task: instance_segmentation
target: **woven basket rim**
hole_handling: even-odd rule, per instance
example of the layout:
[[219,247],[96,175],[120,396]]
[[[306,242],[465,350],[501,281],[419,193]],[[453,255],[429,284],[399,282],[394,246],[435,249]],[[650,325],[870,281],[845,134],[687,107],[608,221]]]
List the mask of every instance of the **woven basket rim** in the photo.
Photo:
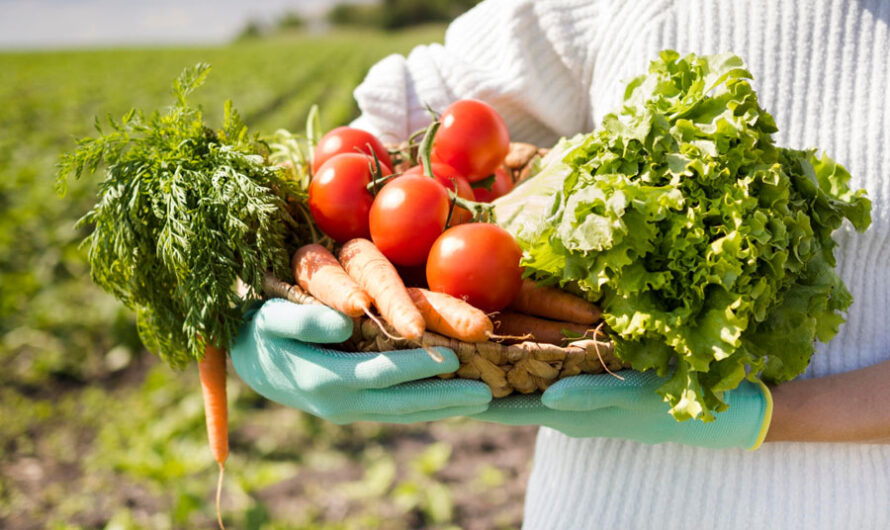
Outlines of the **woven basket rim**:
[[[615,356],[612,341],[600,339],[603,335],[571,342],[563,346],[529,341],[509,345],[493,341],[469,343],[426,330],[420,342],[394,337],[394,331],[385,323],[386,331],[381,330],[380,324],[367,317],[356,318],[352,337],[340,346],[347,346],[347,351],[376,352],[419,347],[430,351],[437,347],[450,348],[457,356],[461,366],[456,372],[441,375],[442,378],[482,379],[491,389],[494,397],[503,397],[513,392],[528,393],[545,389],[559,379],[583,373],[610,373],[628,366]],[[282,298],[295,303],[325,305],[298,287],[267,273],[263,285],[266,298]]]

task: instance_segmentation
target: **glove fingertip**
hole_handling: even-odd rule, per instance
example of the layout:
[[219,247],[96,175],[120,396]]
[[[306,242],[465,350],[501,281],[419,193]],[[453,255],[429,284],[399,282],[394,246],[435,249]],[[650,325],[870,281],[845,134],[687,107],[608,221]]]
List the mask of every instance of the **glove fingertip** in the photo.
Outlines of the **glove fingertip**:
[[458,358],[454,351],[448,348],[442,347],[432,348],[442,357],[441,362],[441,366],[442,370],[440,374],[448,373],[456,371],[460,368],[460,363]]
[[563,389],[555,389],[551,388],[546,390],[541,398],[541,402],[547,407],[556,410],[578,410],[578,406],[576,398]]
[[346,315],[335,310],[325,307],[323,311],[316,315],[316,324],[321,332],[320,337],[312,342],[327,343],[338,343],[343,342],[349,339],[353,332],[354,323],[352,319]]
[[469,392],[474,400],[484,401],[486,405],[493,399],[491,388],[487,384],[479,383],[471,387]]
[[454,403],[450,403],[450,406],[473,406],[484,405],[486,408],[493,398],[491,388],[484,382],[457,378],[458,379],[440,380],[443,387],[447,387],[458,393],[459,397]]
[[608,400],[608,395],[594,386],[583,387],[570,384],[568,379],[562,384],[558,383],[547,389],[541,397],[542,404],[551,409],[566,411],[579,411],[596,409],[609,405]]
[[329,307],[320,305],[299,305],[280,299],[272,299],[265,303],[257,316],[256,325],[263,331],[285,338],[293,339],[305,342],[322,343],[336,343],[345,341],[352,335],[353,323],[349,317]]
[[460,362],[453,350],[445,347],[425,347],[412,350],[402,350],[403,354],[412,356],[419,355],[422,361],[414,367],[421,372],[417,376],[422,377],[451,373],[457,371],[460,367]]

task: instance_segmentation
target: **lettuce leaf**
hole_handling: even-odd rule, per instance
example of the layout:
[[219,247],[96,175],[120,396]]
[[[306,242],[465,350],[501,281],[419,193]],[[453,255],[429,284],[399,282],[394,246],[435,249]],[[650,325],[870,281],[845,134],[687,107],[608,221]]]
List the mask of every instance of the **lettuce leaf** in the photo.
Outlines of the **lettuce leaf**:
[[849,189],[849,173],[826,155],[776,146],[771,135],[777,130],[773,118],[759,104],[741,59],[733,55],[683,56],[668,50],[651,63],[649,73],[629,81],[621,110],[606,116],[597,132],[561,141],[537,175],[495,204],[497,219],[521,241],[526,275],[576,291],[601,304],[618,355],[638,370],[654,369],[668,380],[658,391],[671,406],[670,412],[678,421],[698,417],[707,422],[726,407],[721,393],[736,387],[745,377],[781,383],[802,373],[814,352],[814,340],[828,341],[835,335],[852,298],[836,272],[831,234],[846,218],[861,232],[870,224],[870,203],[862,191]]

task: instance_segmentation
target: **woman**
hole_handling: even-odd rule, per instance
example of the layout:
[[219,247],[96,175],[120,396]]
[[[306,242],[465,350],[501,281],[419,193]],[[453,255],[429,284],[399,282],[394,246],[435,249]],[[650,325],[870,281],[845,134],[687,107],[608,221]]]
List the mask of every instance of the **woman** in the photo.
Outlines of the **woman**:
[[865,188],[873,204],[873,223],[865,234],[855,234],[848,225],[836,232],[838,270],[855,298],[840,332],[830,344],[820,344],[803,378],[766,391],[746,384],[729,395],[730,409],[711,424],[654,424],[652,418],[666,417],[664,404],[652,399],[652,378],[633,374],[617,389],[593,376],[572,378],[551,388],[545,396],[491,401],[485,386],[472,381],[410,382],[456,368],[456,358],[445,351],[446,362],[438,366],[414,352],[396,352],[358,359],[335,357],[302,342],[336,342],[347,332],[341,321],[323,311],[268,301],[232,350],[236,368],[249,384],[268,397],[336,421],[425,421],[453,415],[475,415],[483,420],[551,426],[540,430],[525,508],[527,528],[890,528],[890,312],[890,1],[738,1],[654,2],[487,0],[449,26],[445,44],[418,47],[406,58],[392,55],[374,66],[355,94],[363,114],[354,125],[399,141],[428,123],[425,103],[440,110],[457,98],[476,97],[492,103],[506,119],[513,139],[550,146],[559,137],[592,130],[620,102],[625,79],[642,72],[662,48],[705,54],[730,51],[742,57],[753,74],[761,105],[774,115],[778,126],[777,144],[795,147],[818,146],[849,169],[853,188]]

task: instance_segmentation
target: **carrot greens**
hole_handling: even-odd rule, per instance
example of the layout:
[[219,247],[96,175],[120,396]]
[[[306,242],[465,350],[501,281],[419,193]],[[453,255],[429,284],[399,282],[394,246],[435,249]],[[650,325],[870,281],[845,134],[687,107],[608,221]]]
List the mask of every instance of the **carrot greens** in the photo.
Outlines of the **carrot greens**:
[[189,104],[188,97],[204,82],[211,69],[204,63],[185,70],[173,84],[174,103],[163,113],[132,110],[118,121],[109,118],[106,129],[97,122],[98,137],[78,139],[76,151],[61,156],[58,175],[59,192],[64,192],[66,179],[104,169],[104,180],[100,183],[97,203],[78,223],[93,228],[85,240],[93,280],[136,312],[140,335],[146,346],[176,368],[203,357],[205,342],[225,350],[241,325],[243,301],[233,289],[239,277],[253,293],[260,289],[265,271],[271,268],[280,278],[289,278],[289,254],[308,227],[297,223],[287,210],[288,199],[302,194],[298,186],[282,169],[268,164],[266,145],[248,134],[247,129],[230,102],[226,102],[223,126],[216,131],[206,126],[201,108]]

